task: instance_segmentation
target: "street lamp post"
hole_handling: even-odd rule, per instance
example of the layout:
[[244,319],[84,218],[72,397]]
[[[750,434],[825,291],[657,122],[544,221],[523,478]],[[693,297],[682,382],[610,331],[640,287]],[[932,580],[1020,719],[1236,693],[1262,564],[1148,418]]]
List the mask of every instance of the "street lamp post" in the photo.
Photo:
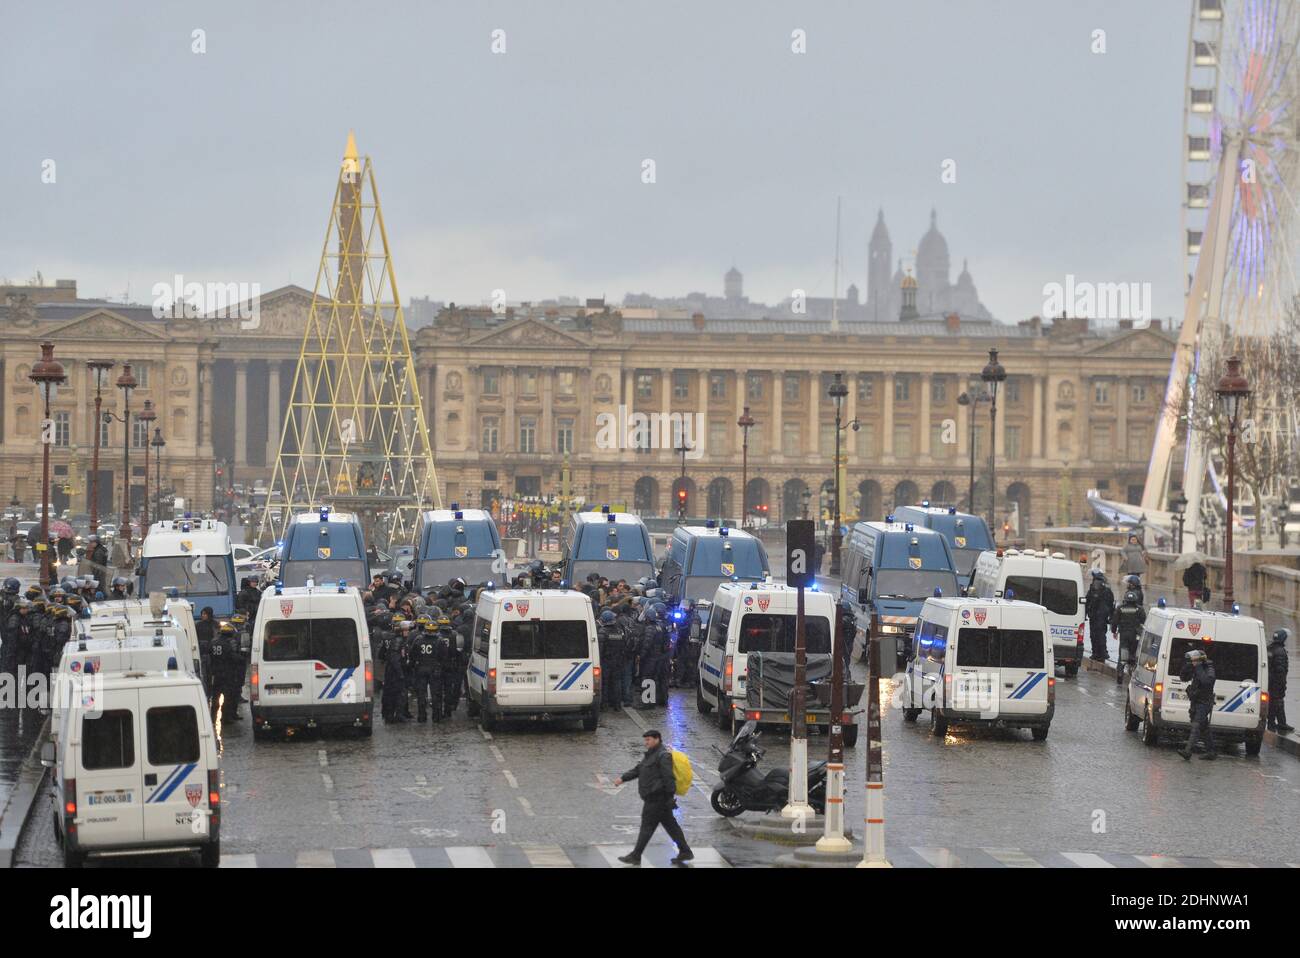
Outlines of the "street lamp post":
[[[142,498],[142,510],[143,514],[142,529],[142,537],[147,536],[150,522],[149,503],[149,458],[147,445],[143,453],[144,465],[144,494]],[[152,404],[152,400],[144,400],[143,408],[137,415],[137,419],[144,423],[146,442],[152,423],[158,418]]]
[[156,485],[155,504],[155,516],[161,520],[163,515],[161,505],[161,466],[160,462],[161,452],[165,444],[160,427],[155,427],[153,436],[150,444],[155,452],[155,481]]
[[835,403],[835,447],[833,467],[834,473],[834,501],[832,513],[833,521],[831,540],[831,558],[830,575],[836,576],[840,575],[840,559],[842,539],[841,534],[841,472],[840,465],[842,406],[843,401],[848,394],[848,387],[842,380],[842,374],[836,371],[833,381],[828,389],[828,394]]
[[1170,507],[1177,525],[1176,550],[1179,554],[1183,553],[1185,512],[1188,502],[1185,495],[1180,491],[1170,500]]
[[1242,406],[1251,393],[1250,385],[1241,370],[1242,360],[1237,355],[1227,358],[1227,372],[1220,378],[1215,391],[1228,422],[1228,477],[1224,541],[1225,572],[1224,605],[1225,611],[1232,611],[1234,602],[1233,577],[1233,544],[1235,477],[1235,450],[1237,426]]
[[1279,546],[1282,550],[1287,548],[1287,536],[1286,523],[1289,516],[1289,507],[1287,501],[1282,501],[1276,507],[1279,537]]
[[989,392],[990,404],[990,487],[989,522],[990,529],[995,529],[996,497],[996,405],[998,386],[1008,378],[1005,369],[998,360],[998,350],[992,347],[989,351],[989,361],[981,372],[981,378]]
[[86,366],[94,377],[95,387],[94,409],[95,413],[93,422],[95,431],[92,464],[92,475],[90,487],[91,500],[89,508],[91,532],[97,535],[99,526],[98,518],[99,498],[99,457],[101,442],[102,389],[107,372],[116,364],[111,360],[89,360]]
[[679,437],[679,445],[676,450],[681,456],[681,471],[679,483],[678,506],[678,514],[679,522],[684,522],[686,518],[686,468],[686,458],[689,448],[686,443],[685,432],[684,429]]
[[50,447],[56,439],[50,418],[51,387],[66,382],[66,377],[63,366],[54,358],[54,343],[46,341],[41,344],[41,357],[29,372],[29,379],[42,391],[44,410],[41,437],[43,452],[42,496],[41,511],[41,531],[38,545],[41,549],[40,580],[48,585],[52,580],[51,557],[49,545],[50,480]]
[[116,420],[123,423],[125,439],[124,444],[124,479],[122,523],[119,533],[128,564],[131,557],[130,493],[131,480],[129,451],[131,443],[130,424],[130,393],[138,384],[131,371],[131,364],[126,363],[115,385],[123,391],[124,400],[123,413],[120,417],[111,412],[104,412],[102,421],[106,424]]
[[[968,512],[974,515],[975,450],[975,408],[971,408],[968,416],[969,422],[969,435],[968,439],[969,461]],[[987,394],[973,395],[967,392],[963,392],[958,396],[957,401],[960,406],[975,406],[979,403],[989,401]]]
[[809,519],[809,510],[811,497],[812,495],[810,490],[805,489],[801,495],[802,509],[802,519]]
[[748,443],[748,430],[754,426],[756,421],[750,414],[750,407],[746,405],[743,409],[742,415],[737,421],[737,425],[742,429],[742,510],[741,523],[742,529],[747,525],[748,509],[747,461]]

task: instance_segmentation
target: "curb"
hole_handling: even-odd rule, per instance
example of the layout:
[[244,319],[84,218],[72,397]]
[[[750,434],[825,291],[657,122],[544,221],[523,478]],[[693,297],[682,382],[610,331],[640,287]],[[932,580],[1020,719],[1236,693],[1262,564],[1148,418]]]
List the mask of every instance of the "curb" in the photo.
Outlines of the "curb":
[[[1294,734],[1280,735],[1275,732],[1265,731],[1263,739],[1264,743],[1293,756],[1300,757],[1300,737]],[[1084,667],[1087,671],[1099,672],[1112,677],[1117,673],[1115,667],[1110,661],[1097,662],[1085,656]]]
[[12,867],[13,855],[24,828],[42,790],[46,770],[40,763],[40,751],[49,734],[50,719],[47,717],[20,771],[18,783],[4,808],[0,810],[0,870]]
[[[791,824],[796,820],[783,818],[777,813],[767,813],[756,820],[742,821],[729,820],[733,830],[742,837],[790,846],[813,846],[823,836],[825,828],[825,820],[823,816],[816,814],[807,815],[804,820],[804,828],[800,831],[795,831]],[[854,835],[847,828],[844,836],[851,841]]]

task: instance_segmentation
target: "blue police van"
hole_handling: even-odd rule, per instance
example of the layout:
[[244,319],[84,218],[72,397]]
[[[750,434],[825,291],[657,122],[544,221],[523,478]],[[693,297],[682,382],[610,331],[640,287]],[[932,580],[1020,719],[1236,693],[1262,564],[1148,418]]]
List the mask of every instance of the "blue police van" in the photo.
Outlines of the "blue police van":
[[920,506],[906,506],[898,508],[895,513],[895,519],[934,530],[945,538],[952,553],[958,575],[959,585],[964,588],[970,585],[974,573],[975,565],[982,552],[996,548],[984,517],[960,512],[953,506],[932,506],[928,500],[923,500]]
[[632,584],[645,577],[654,578],[656,573],[650,535],[639,517],[629,513],[611,511],[608,506],[603,506],[600,512],[579,512],[572,515],[566,528],[562,544],[562,566],[567,584],[578,584],[594,573],[607,578],[612,582],[623,579]]
[[460,577],[470,586],[484,585],[504,579],[504,554],[495,521],[489,512],[479,509],[462,509],[454,502],[450,509],[424,511],[420,516],[416,527],[415,552],[412,580],[417,591],[444,586],[454,578]]
[[318,511],[298,513],[292,516],[280,546],[278,580],[284,588],[305,586],[309,578],[315,584],[344,582],[365,589],[370,580],[370,571],[363,531],[359,519],[353,514],[333,511],[322,506]]

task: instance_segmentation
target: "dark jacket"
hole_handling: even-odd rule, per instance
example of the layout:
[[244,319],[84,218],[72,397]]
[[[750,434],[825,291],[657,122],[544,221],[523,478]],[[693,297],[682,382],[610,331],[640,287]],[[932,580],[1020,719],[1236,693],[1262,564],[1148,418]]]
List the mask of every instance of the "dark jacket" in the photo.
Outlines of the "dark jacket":
[[1213,706],[1215,699],[1214,689],[1216,678],[1216,674],[1212,663],[1207,661],[1196,666],[1185,663],[1180,674],[1180,679],[1189,683],[1187,690],[1190,705],[1206,705]]
[[1140,604],[1122,604],[1114,609],[1111,615],[1110,622],[1112,628],[1118,632],[1122,640],[1131,641],[1135,639],[1141,630],[1145,620],[1145,612]]
[[646,752],[638,766],[624,773],[621,777],[624,781],[637,780],[639,797],[644,801],[673,801],[676,791],[676,784],[671,755],[662,743]]
[[1269,687],[1273,690],[1285,690],[1287,683],[1287,675],[1289,668],[1289,658],[1285,642],[1276,642],[1269,645],[1268,650],[1268,667]]
[[1103,626],[1108,623],[1115,607],[1114,597],[1110,588],[1104,584],[1091,586],[1086,594],[1085,612],[1089,619],[1102,623]]
[[1189,589],[1199,592],[1204,589],[1207,579],[1207,574],[1205,566],[1198,562],[1193,562],[1184,572],[1182,578],[1183,584]]

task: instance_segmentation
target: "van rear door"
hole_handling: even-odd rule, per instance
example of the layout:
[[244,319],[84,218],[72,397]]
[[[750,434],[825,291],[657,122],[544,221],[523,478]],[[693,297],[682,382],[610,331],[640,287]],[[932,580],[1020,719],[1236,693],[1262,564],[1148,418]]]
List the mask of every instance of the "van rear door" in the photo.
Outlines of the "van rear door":
[[[270,596],[263,600],[271,602],[263,622],[260,651],[259,676],[261,703],[263,707],[300,708],[314,704],[318,693],[327,690],[327,681],[334,673],[311,657],[311,621],[306,614],[310,609],[310,600],[305,596],[286,598]],[[300,614],[292,618],[295,610]]]
[[595,670],[599,657],[594,647],[594,627],[589,622],[590,614],[587,601],[569,595],[560,595],[543,598],[545,613],[541,631],[542,649],[544,656],[544,702],[549,707],[579,707],[589,704],[595,692]]
[[[142,688],[139,694],[143,745],[140,762],[145,796],[142,807],[145,842],[151,844],[193,843],[198,835],[207,835],[206,810],[208,806],[207,769],[203,759],[203,718],[198,714],[199,698],[193,684]],[[194,821],[202,821],[196,832]]]
[[944,687],[942,691],[944,707],[961,712],[978,712],[982,718],[997,718],[1001,696],[1000,659],[997,629],[1001,622],[1001,606],[993,605],[962,608],[955,644],[950,633],[944,660]]
[[76,755],[74,771],[65,770],[65,778],[75,775],[80,842],[83,847],[137,845],[144,840],[142,778],[140,769],[141,733],[137,719],[138,691],[126,690],[109,693],[102,712],[81,712],[71,717],[80,723],[79,743],[71,743]]
[[1040,715],[1046,712],[1050,677],[1053,661],[1049,636],[1044,634],[1042,614],[1036,609],[1002,608],[1001,626],[997,632],[1000,679],[999,707],[1001,715]]
[[540,596],[533,595],[522,599],[508,599],[502,602],[500,609],[497,666],[497,701],[503,706],[539,707],[545,705],[545,662],[541,632],[542,607]]

